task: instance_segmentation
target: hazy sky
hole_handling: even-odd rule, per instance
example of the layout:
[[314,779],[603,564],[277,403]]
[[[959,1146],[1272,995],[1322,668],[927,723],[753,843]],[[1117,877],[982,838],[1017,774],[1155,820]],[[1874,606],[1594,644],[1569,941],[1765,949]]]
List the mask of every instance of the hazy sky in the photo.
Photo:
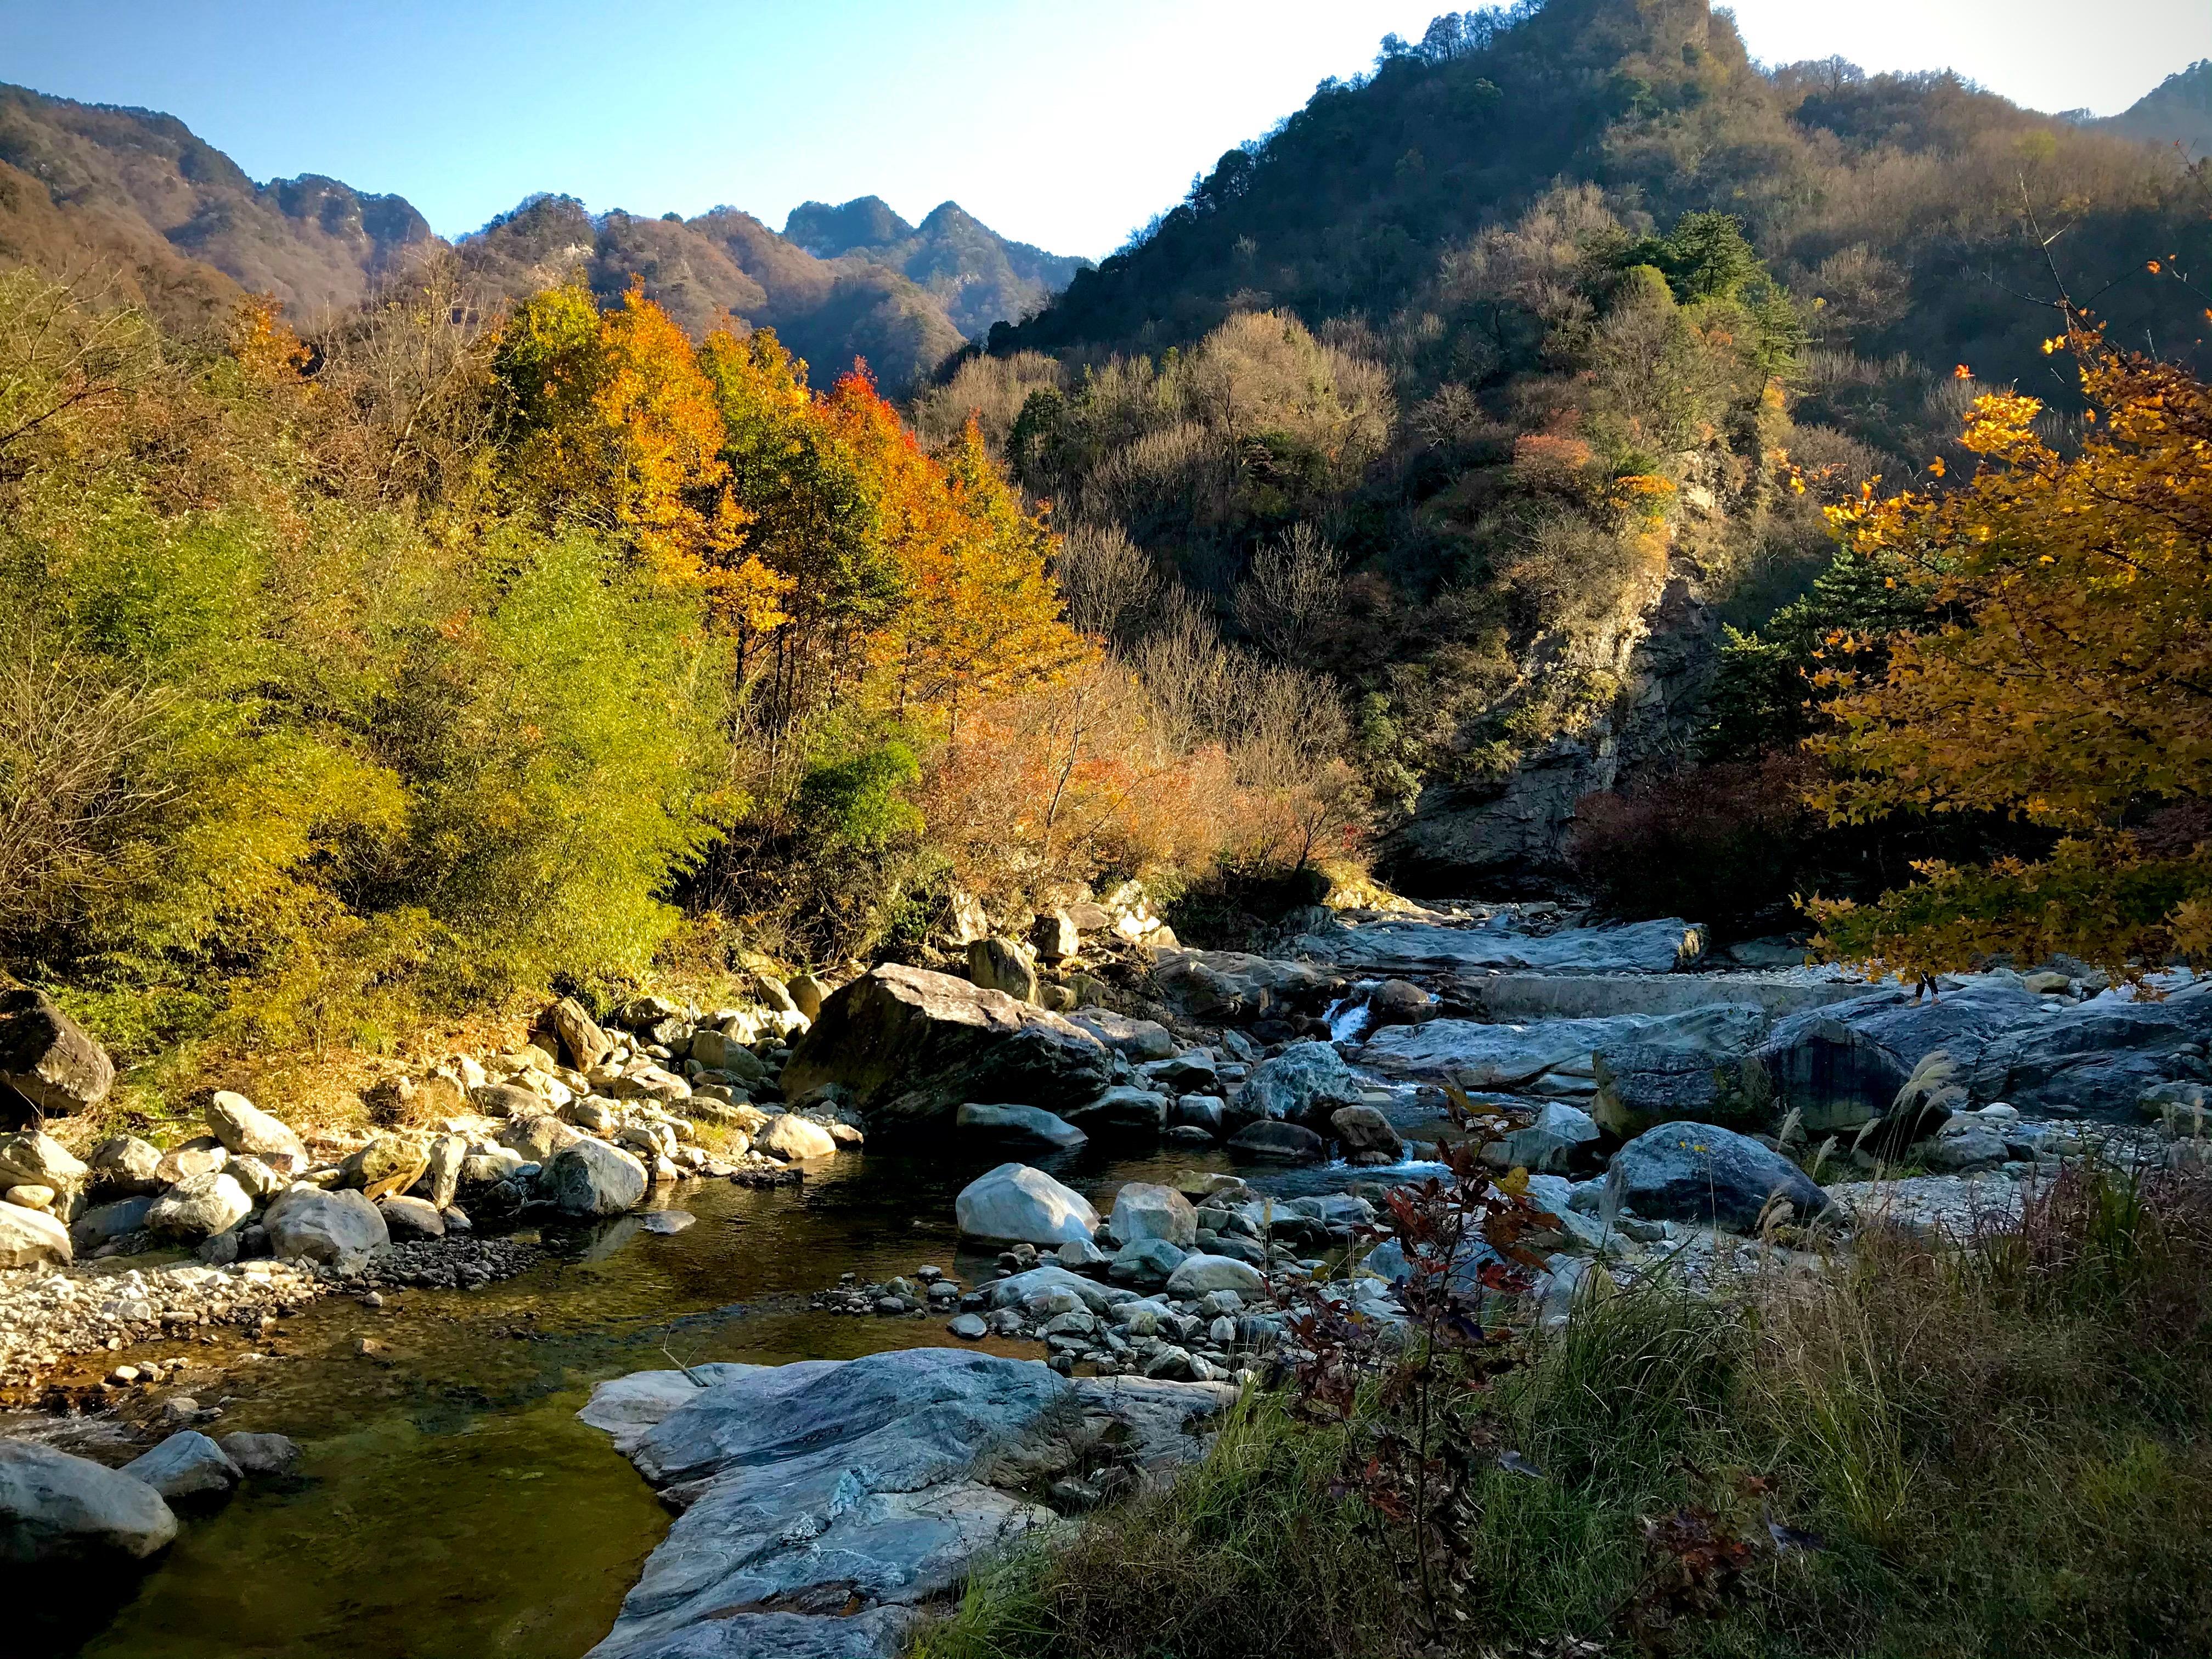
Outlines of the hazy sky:
[[[386,0],[353,5],[233,0],[0,0],[0,79],[82,100],[145,106],[174,113],[258,179],[313,171],[410,198],[443,234],[469,231],[535,190],[555,190],[647,215],[737,204],[778,227],[797,202],[878,193],[912,220],[950,197],[1006,234],[1062,252],[1103,255],[1231,147],[1303,103],[1319,79],[1364,69],[1386,31],[1417,36],[1438,5],[1422,0]],[[1870,69],[1952,68],[2030,106],[2115,112],[2212,47],[2212,0],[1740,0],[1735,9],[1753,55],[1770,63],[1841,53]]]

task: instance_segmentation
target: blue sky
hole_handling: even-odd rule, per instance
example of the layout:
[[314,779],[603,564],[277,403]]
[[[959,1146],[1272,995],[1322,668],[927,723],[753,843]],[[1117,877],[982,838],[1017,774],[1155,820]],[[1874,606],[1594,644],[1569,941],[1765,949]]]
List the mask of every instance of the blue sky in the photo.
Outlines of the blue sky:
[[[779,227],[797,202],[878,193],[911,219],[950,197],[1008,236],[1097,257],[1182,191],[1193,173],[1304,100],[1318,79],[1365,68],[1386,31],[1417,35],[1439,4],[1389,0],[858,0],[489,3],[275,4],[264,0],[0,0],[0,78],[83,100],[149,106],[174,113],[258,179],[313,171],[410,198],[443,234],[466,232],[535,190],[564,190],[598,209],[691,214],[729,202]],[[1953,68],[2031,106],[2114,112],[2212,47],[2209,0],[1738,0],[1737,18],[1754,54],[1769,63],[1838,53],[1873,69]]]

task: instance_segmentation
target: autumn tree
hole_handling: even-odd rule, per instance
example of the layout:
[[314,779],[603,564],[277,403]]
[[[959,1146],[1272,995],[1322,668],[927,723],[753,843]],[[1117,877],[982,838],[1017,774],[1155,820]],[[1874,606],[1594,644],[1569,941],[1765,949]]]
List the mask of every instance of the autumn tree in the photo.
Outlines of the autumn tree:
[[2212,390],[2181,368],[2114,349],[2100,334],[2079,326],[2050,346],[2075,355],[2089,410],[2079,453],[2063,453],[2041,432],[2038,401],[2013,392],[1984,396],[1972,405],[1963,442],[1981,460],[1970,483],[1947,496],[1910,492],[1833,511],[1850,547],[1893,569],[1946,619],[1932,630],[1892,638],[1881,672],[1854,673],[1852,660],[1874,641],[1839,640],[1840,665],[1824,673],[1834,730],[1812,742],[1836,772],[1814,799],[1837,822],[1863,822],[1894,811],[2008,813],[2057,835],[2049,857],[1969,867],[1924,863],[1917,882],[1869,904],[1815,902],[1827,949],[1906,974],[1960,967],[1993,953],[2030,963],[2062,951],[2120,970],[2212,956],[2212,866],[2206,807],[2212,796]]
[[512,473],[522,487],[568,517],[623,536],[648,568],[666,580],[701,586],[720,612],[756,630],[781,620],[777,600],[788,584],[745,545],[750,516],[731,489],[730,466],[721,455],[727,433],[714,388],[684,332],[634,283],[619,308],[602,314],[587,290],[575,285],[544,291],[520,306],[502,332],[494,368],[508,400],[507,436]]

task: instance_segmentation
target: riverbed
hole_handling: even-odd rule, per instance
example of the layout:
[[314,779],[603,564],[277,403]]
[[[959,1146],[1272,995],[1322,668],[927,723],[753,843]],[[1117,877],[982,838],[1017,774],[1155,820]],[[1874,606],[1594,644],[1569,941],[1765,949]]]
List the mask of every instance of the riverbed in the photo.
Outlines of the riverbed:
[[[585,1231],[544,1231],[548,1258],[519,1277],[474,1291],[387,1292],[381,1310],[343,1295],[305,1305],[273,1337],[234,1344],[217,1385],[186,1379],[195,1398],[224,1409],[209,1431],[282,1431],[305,1449],[298,1480],[278,1486],[251,1481],[220,1509],[183,1512],[179,1540],[134,1586],[114,1571],[40,1602],[41,1623],[12,1632],[35,1659],[572,1659],[600,1638],[671,1518],[626,1461],[573,1416],[597,1382],[635,1370],[717,1360],[778,1363],[952,1341],[942,1316],[857,1318],[810,1310],[807,1298],[848,1271],[878,1281],[932,1262],[970,1285],[994,1267],[997,1254],[962,1251],[953,1224],[953,1196],[1003,1153],[950,1150],[941,1156],[846,1155],[811,1166],[803,1187],[757,1191],[717,1181],[684,1185],[665,1201],[697,1217],[688,1229],[661,1236],[630,1215]],[[1082,1190],[1109,1193],[1124,1182],[1231,1166],[1223,1154],[1177,1147],[1153,1157],[1118,1158],[1091,1150],[1048,1166]],[[1241,1167],[1256,1186],[1281,1192],[1342,1184],[1346,1171],[1264,1172]],[[1036,1345],[989,1340],[976,1346],[1031,1358]]]

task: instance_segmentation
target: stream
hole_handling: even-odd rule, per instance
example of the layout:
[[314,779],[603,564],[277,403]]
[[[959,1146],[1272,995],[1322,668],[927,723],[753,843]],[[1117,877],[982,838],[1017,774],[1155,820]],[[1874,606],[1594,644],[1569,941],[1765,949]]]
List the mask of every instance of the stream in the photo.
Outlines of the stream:
[[[684,1185],[668,1202],[698,1218],[672,1236],[647,1232],[634,1214],[585,1231],[544,1233],[550,1257],[520,1276],[474,1291],[389,1292],[380,1310],[343,1295],[306,1304],[261,1345],[281,1357],[234,1363],[218,1385],[192,1384],[202,1404],[224,1404],[218,1431],[267,1431],[291,1435],[306,1455],[290,1483],[248,1482],[222,1508],[180,1510],[179,1540],[133,1587],[109,1567],[99,1580],[45,1596],[10,1623],[25,1659],[574,1659],[602,1637],[671,1517],[628,1462],[574,1416],[596,1382],[635,1370],[716,1360],[775,1363],[951,1342],[942,1316],[865,1319],[810,1310],[806,1300],[848,1270],[875,1281],[933,1262],[970,1285],[995,1265],[997,1253],[959,1249],[952,1206],[959,1188],[1006,1155],[949,1143],[940,1156],[849,1155],[811,1169],[804,1187],[757,1191],[720,1181]],[[1087,1194],[1231,1164],[1220,1152],[1178,1148],[1140,1158],[1087,1150],[1045,1166]],[[1341,1188],[1346,1170],[1244,1167],[1238,1172],[1278,1194]],[[1035,1359],[1036,1345],[989,1340],[975,1346]]]

